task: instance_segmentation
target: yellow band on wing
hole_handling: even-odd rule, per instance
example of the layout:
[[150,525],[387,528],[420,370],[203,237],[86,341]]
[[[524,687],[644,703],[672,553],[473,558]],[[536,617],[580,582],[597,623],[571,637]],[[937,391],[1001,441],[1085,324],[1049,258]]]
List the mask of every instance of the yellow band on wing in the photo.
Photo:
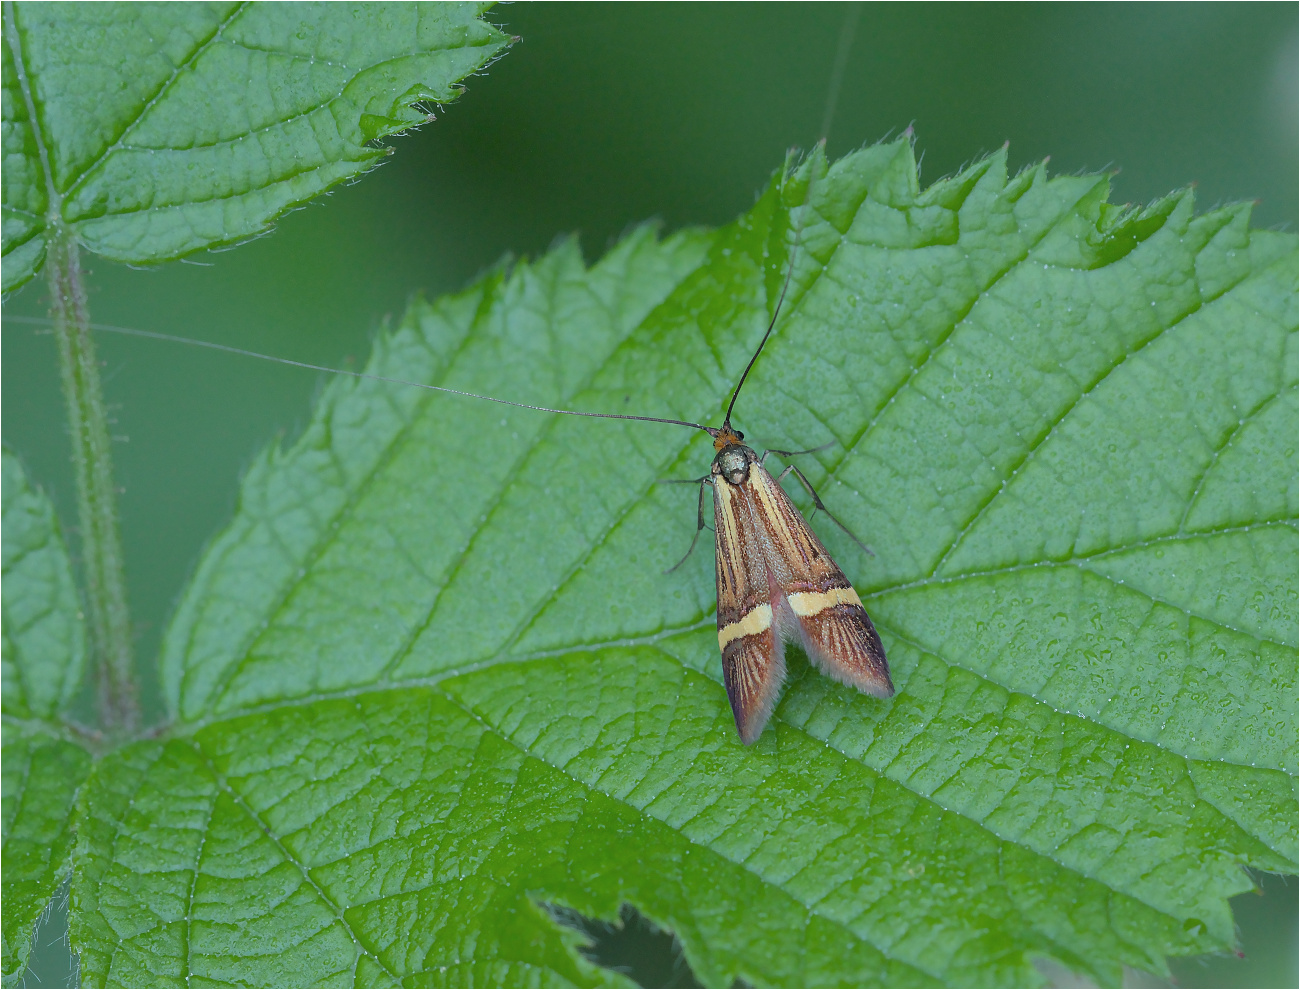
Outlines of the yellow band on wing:
[[797,617],[807,617],[815,615],[828,608],[841,604],[852,604],[861,606],[861,600],[852,587],[837,587],[824,592],[798,592],[787,597],[792,610]]
[[753,608],[738,621],[730,624],[720,629],[718,634],[720,649],[725,649],[728,644],[736,639],[764,632],[771,628],[773,616],[770,604],[764,603]]

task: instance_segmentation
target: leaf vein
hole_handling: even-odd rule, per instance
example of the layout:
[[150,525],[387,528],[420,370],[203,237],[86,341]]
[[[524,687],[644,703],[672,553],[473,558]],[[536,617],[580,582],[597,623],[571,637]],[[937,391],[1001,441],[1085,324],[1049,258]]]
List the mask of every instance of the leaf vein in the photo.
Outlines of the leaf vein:
[[[1033,239],[1023,246],[1023,250],[1002,269],[994,273],[984,286],[975,292],[935,342],[927,349],[918,362],[910,367],[908,373],[879,404],[869,420],[844,447],[845,453],[828,473],[833,477],[847,461],[848,457],[873,431],[886,411],[898,396],[913,384],[917,377],[948,344],[956,330],[966,318],[982,296],[1019,267],[1027,258],[1030,252],[1045,238],[1068,220],[1074,214],[1068,210],[1063,210],[1061,216],[1053,223],[1047,226]],[[1081,192],[1072,205],[1076,205],[1091,192],[1091,188]]]
[[[1130,359],[1142,353],[1149,347],[1180,327],[1190,318],[1205,309],[1206,305],[1198,292],[1196,304],[1170,323],[1128,348],[1091,383],[1081,390],[1077,397],[1057,415],[1044,423],[1045,429],[1027,445],[1019,458],[1005,470],[1002,484],[990,492],[972,516],[943,551],[931,571],[931,577],[937,573],[1003,493],[1007,491],[1019,471],[1051,440],[1057,429],[1078,407],[1080,403],[1108,381],[1115,372],[1126,365]],[[1217,298],[1225,298],[1231,290],[1227,290]],[[1253,276],[1242,281],[1248,282]]]
[[[668,827],[666,822],[647,813],[645,809],[638,807],[626,800],[604,791],[595,791],[591,786],[567,773],[550,761],[533,753],[524,746],[506,735],[458,698],[443,691],[438,691],[442,696],[472,719],[481,725],[485,731],[518,750],[524,756],[549,766],[562,773],[585,792],[595,792],[621,805],[644,820]],[[871,944],[886,958],[895,960],[936,978],[941,978],[942,974],[932,970],[918,962],[911,962],[895,957],[872,940],[857,933],[840,919],[819,913],[828,922],[842,929],[853,939]],[[744,862],[730,859],[706,843],[691,843],[751,874],[762,883],[776,889],[796,903],[810,907],[776,883],[756,872]],[[682,835],[683,841],[691,841]]]
[[199,831],[199,844],[194,857],[194,868],[187,894],[184,919],[185,925],[185,947],[184,970],[185,985],[190,987],[193,974],[192,960],[193,956],[192,921],[195,897],[206,840],[211,827],[216,807],[216,800],[209,802],[205,824]]
[[1183,533],[1188,519],[1202,491],[1204,485],[1216,465],[1221,454],[1230,447],[1249,424],[1253,422],[1286,393],[1295,390],[1295,386],[1280,388],[1262,401],[1245,415],[1220,443],[1213,448],[1210,457],[1196,481],[1179,524],[1177,532]]
[[344,911],[314,878],[305,863],[295,856],[262,818],[217,768],[209,756],[196,741],[191,741],[190,745],[212,775],[214,781],[248,817],[274,845],[285,861],[296,867],[303,879],[315,892],[320,901],[329,909],[355,946],[358,954],[368,955],[396,983],[400,979],[385,962],[367,948],[347,919]]
[[152,109],[164,96],[184,71],[192,66],[199,57],[220,39],[224,31],[251,5],[250,0],[243,0],[218,22],[210,35],[196,44],[191,52],[175,66],[167,78],[161,82],[157,89],[146,101],[138,114],[134,117],[123,121],[118,136],[107,145],[95,159],[82,169],[80,174],[69,186],[63,201],[71,200],[84,185],[92,173],[116,150],[135,127],[141,123]]
[[[350,515],[403,447],[408,443],[422,412],[438,393],[429,392],[415,398],[410,412],[399,416],[401,422],[359,482],[347,487],[346,496],[327,517],[321,517],[317,525],[318,534],[312,546],[299,558],[282,541],[278,529],[264,520],[260,520],[276,542],[283,547],[286,561],[300,560],[295,576],[286,580],[267,610],[267,625],[280,616],[294,593],[333,543],[336,534],[329,524]],[[231,661],[209,691],[210,707],[218,701],[241,671],[266,626],[251,631],[244,643],[231,652]],[[445,362],[440,362],[422,334],[413,334],[416,343],[424,349],[434,363],[433,383],[442,383],[471,339],[471,334],[466,334],[453,354]],[[338,457],[334,444],[326,443],[333,469],[343,478],[347,473]],[[192,654],[193,638],[200,628],[196,622],[187,631],[186,655]],[[339,401],[356,392],[357,386],[340,387]],[[323,426],[328,430],[331,423],[326,419]],[[192,671],[186,670],[186,681]]]

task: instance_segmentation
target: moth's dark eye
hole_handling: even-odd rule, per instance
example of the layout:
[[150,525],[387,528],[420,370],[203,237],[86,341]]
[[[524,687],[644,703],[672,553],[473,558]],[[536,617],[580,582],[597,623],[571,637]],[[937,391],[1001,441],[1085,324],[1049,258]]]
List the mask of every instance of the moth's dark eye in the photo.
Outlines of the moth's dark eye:
[[736,431],[735,435],[737,439],[743,441],[745,436],[742,432]]

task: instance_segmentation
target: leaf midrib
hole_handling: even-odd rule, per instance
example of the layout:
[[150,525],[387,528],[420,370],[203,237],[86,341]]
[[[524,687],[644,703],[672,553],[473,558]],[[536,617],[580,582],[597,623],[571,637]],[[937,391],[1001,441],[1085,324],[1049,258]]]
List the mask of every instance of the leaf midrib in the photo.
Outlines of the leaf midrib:
[[[650,646],[709,626],[710,615],[691,622],[642,636],[622,637],[594,642],[579,642],[523,654],[509,654],[510,643],[489,658],[449,666],[435,674],[352,686],[335,691],[313,693],[294,698],[282,698],[176,723],[170,731],[173,736],[184,737],[211,726],[245,717],[332,700],[361,697],[406,688],[434,688],[448,678],[468,675],[503,664],[527,663],[578,653],[594,653],[609,649]],[[863,594],[864,603],[924,587],[945,586],[1018,572],[1072,567],[1207,623],[1262,642],[1275,642],[1163,600],[1086,567],[1093,560],[1158,543],[1252,531],[1259,528],[1296,527],[1300,520],[1284,519],[1236,527],[1167,536],[1106,549],[1093,555],[1059,560],[1036,561],[985,570],[900,583]],[[892,637],[938,659],[950,668],[963,670],[1003,690],[1031,698],[1038,704],[1049,705],[1044,699],[941,656],[897,630],[889,630]],[[1143,738],[1082,713],[1070,713],[1074,716],[1125,738],[1154,745],[1185,761],[1202,758],[1177,751],[1156,741]],[[1267,767],[1292,776],[1296,774],[1282,767]],[[1225,763],[1244,768],[1248,765],[1225,759]],[[1274,644],[1289,649],[1289,644]]]
[[41,120],[38,114],[25,60],[20,30],[16,20],[16,9],[12,0],[6,0],[3,6],[4,35],[15,63],[15,73],[18,79],[34,141],[36,145],[47,197],[46,214],[40,218],[47,224],[53,219],[56,223],[61,222],[61,212],[62,200],[54,183],[47,145]]

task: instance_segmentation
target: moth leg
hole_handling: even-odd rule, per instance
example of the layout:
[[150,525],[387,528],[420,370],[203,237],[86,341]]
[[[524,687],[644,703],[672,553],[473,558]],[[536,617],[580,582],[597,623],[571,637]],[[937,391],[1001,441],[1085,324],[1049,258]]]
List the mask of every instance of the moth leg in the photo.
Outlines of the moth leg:
[[[855,535],[851,530],[829,511],[812,485],[800,470],[791,463],[782,474],[782,478],[789,473],[793,473],[807,490],[814,500],[815,510],[821,510],[842,530],[869,556],[874,557],[874,552]],[[773,451],[778,454],[782,452]]]
[[772,449],[766,450],[760,459],[760,464],[763,464],[769,454],[775,454],[782,457],[789,457],[805,455],[819,452],[831,448],[835,443],[834,439],[818,447],[799,451],[787,451]]
[[668,575],[676,570],[689,558],[695,547],[701,531],[705,528],[704,501],[705,485],[711,482],[711,476],[707,475],[698,479],[668,479],[664,483],[695,483],[699,485],[699,492],[697,514],[697,528],[687,552],[675,565],[664,572]]

